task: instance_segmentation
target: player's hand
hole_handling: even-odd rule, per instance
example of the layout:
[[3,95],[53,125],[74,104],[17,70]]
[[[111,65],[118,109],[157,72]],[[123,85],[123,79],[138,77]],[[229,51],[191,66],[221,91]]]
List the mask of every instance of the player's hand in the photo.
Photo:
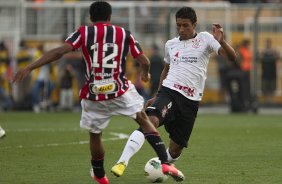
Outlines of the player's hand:
[[156,98],[156,96],[152,98],[147,101],[145,105],[145,109],[150,106],[152,105]]
[[144,82],[148,82],[149,81],[151,77],[150,73],[143,73],[142,71],[141,76],[141,80]]
[[21,68],[23,69],[19,69],[17,73],[16,71],[16,73],[13,77],[12,81],[13,83],[23,80],[26,76],[30,74],[31,70],[30,70],[27,68]]
[[214,38],[220,43],[224,40],[224,38],[223,29],[221,25],[217,23],[213,23],[212,26],[212,30]]

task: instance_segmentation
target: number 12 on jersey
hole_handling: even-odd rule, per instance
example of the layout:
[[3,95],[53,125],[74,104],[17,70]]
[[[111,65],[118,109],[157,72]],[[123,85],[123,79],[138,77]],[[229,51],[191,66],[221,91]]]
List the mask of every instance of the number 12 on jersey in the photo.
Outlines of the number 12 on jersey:
[[[114,59],[118,54],[118,45],[114,43],[105,43],[103,44],[102,53],[102,65],[101,67],[106,68],[117,68],[117,61],[114,60]],[[96,68],[100,67],[100,64],[99,62],[98,64],[98,54],[100,51],[99,45],[100,44],[96,43],[95,44],[91,46],[91,50],[93,50],[93,67],[97,67]],[[107,52],[111,51],[110,53]],[[108,62],[111,61],[113,62]],[[106,54],[107,53],[107,56]]]

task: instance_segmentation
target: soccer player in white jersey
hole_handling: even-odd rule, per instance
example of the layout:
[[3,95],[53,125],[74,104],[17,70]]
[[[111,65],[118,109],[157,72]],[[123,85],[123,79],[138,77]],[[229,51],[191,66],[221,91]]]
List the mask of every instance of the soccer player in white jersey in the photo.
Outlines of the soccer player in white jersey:
[[[157,127],[164,125],[166,130],[169,134],[170,140],[169,147],[167,150],[167,155],[170,162],[176,161],[180,156],[184,148],[188,146],[188,141],[191,134],[198,111],[198,107],[203,95],[209,60],[209,55],[214,52],[227,58],[232,61],[236,61],[236,54],[233,48],[228,44],[224,38],[223,29],[219,24],[212,24],[212,34],[205,32],[196,33],[197,18],[195,10],[190,7],[183,7],[176,12],[176,25],[179,36],[166,42],[165,47],[164,68],[160,77],[160,84],[157,95],[149,100],[146,105],[146,112],[153,123]],[[140,128],[132,133],[128,140],[121,156],[116,165],[112,167],[112,171],[117,172],[121,177],[131,157],[140,149],[144,142],[144,137]]]
[[109,182],[104,169],[104,156],[105,152],[102,140],[102,132],[107,126],[112,116],[117,115],[124,115],[133,118],[141,127],[146,138],[157,154],[162,163],[162,170],[164,174],[172,176],[177,181],[182,181],[184,178],[181,171],[177,170],[174,166],[169,164],[164,144],[157,130],[147,116],[143,108],[144,100],[138,93],[132,83],[124,76],[125,72],[126,58],[129,51],[134,58],[138,60],[141,65],[141,79],[146,82],[150,79],[149,69],[150,65],[148,58],[144,55],[140,46],[131,33],[123,28],[110,23],[112,10],[111,6],[108,2],[102,1],[95,1],[90,6],[90,18],[93,24],[88,26],[81,26],[67,38],[64,44],[46,53],[40,58],[17,72],[13,79],[14,82],[21,80],[33,70],[39,67],[59,59],[66,53],[70,52],[81,47],[84,58],[86,69],[85,73],[86,81],[80,92],[82,111],[80,126],[89,131],[92,170],[94,174],[93,179],[100,184],[108,184]]

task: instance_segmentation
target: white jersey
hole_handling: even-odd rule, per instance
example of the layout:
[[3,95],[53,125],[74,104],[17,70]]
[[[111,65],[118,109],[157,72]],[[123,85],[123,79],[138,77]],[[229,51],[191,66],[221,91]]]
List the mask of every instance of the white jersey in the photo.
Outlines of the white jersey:
[[165,56],[164,61],[170,65],[167,77],[163,81],[162,85],[171,89],[179,92],[186,97],[192,100],[196,101],[200,101],[202,98],[206,79],[207,75],[207,70],[209,59],[210,53],[214,52],[218,54],[218,51],[221,46],[218,41],[214,39],[213,35],[207,32],[201,32],[196,35],[196,37],[188,40],[184,40],[180,41],[178,37],[167,41],[165,45]]

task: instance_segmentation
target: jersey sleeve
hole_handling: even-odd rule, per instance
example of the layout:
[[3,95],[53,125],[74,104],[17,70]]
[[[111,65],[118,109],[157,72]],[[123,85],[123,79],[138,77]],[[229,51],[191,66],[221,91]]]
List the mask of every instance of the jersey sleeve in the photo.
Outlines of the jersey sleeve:
[[213,35],[207,32],[206,33],[206,34],[208,38],[209,46],[210,50],[209,51],[210,53],[215,52],[216,54],[220,54],[218,53],[220,46],[221,48],[221,46],[217,40],[213,37]]
[[170,59],[169,52],[168,43],[165,44],[164,58],[164,62],[168,64],[170,63]]
[[80,29],[78,29],[78,30],[70,34],[68,37],[65,41],[66,43],[70,44],[73,48],[74,50],[78,49],[81,45],[81,36]]
[[129,46],[131,54],[133,57],[134,58],[138,57],[139,55],[143,54],[142,48],[141,47],[137,40],[135,40],[135,39],[132,35],[131,33],[130,35],[129,42]]

